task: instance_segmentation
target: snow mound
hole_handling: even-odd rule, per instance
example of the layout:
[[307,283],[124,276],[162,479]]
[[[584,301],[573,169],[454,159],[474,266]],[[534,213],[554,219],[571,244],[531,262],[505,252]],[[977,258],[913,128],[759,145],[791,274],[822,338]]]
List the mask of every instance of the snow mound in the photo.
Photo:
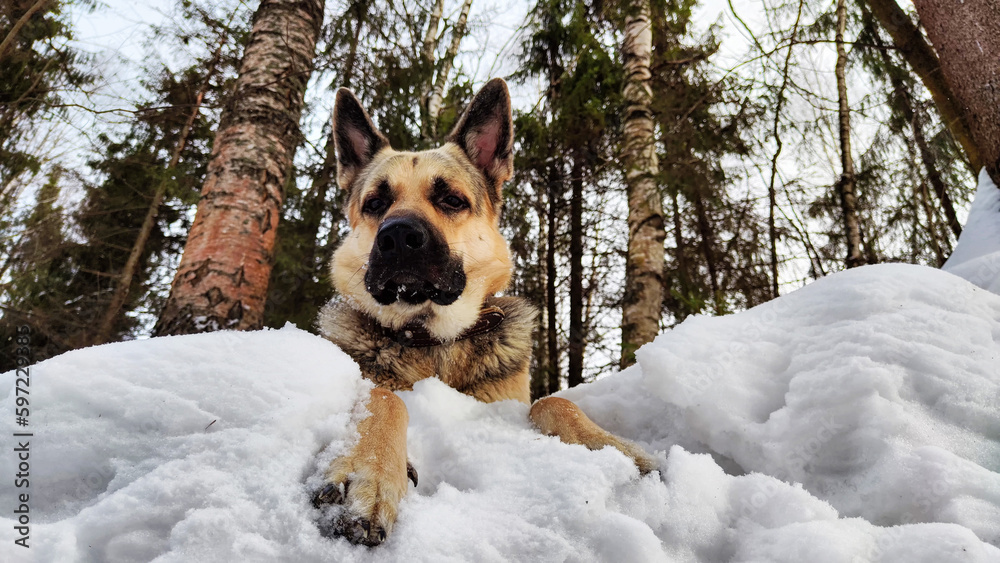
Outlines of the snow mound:
[[[639,365],[565,393],[602,425],[659,453],[662,471],[640,478],[631,463],[613,448],[594,452],[537,434],[527,421],[527,406],[514,402],[482,404],[430,379],[401,394],[410,412],[409,453],[421,480],[402,502],[398,524],[386,544],[372,549],[320,537],[308,496],[324,464],[348,449],[361,411],[356,405],[369,389],[354,363],[329,342],[296,329],[174,337],[114,344],[71,352],[31,368],[31,549],[15,546],[12,538],[15,460],[9,448],[0,458],[2,561],[482,561],[901,562],[1000,562],[1000,298],[953,275],[932,269],[897,265],[868,267],[832,276],[766,305],[726,318],[692,318],[639,351]],[[14,374],[0,375],[0,430],[14,433]]]
[[638,352],[646,386],[681,411],[689,436],[745,471],[759,472],[799,484],[844,514],[885,526],[922,522],[950,522],[964,526],[992,545],[1000,545],[1000,375],[1000,298],[937,270],[914,266],[884,265],[847,271],[816,282],[792,294],[732,317],[691,319]]
[[954,251],[942,269],[964,278],[980,287],[1000,294],[1000,191],[983,169],[980,174],[978,189],[967,221]]

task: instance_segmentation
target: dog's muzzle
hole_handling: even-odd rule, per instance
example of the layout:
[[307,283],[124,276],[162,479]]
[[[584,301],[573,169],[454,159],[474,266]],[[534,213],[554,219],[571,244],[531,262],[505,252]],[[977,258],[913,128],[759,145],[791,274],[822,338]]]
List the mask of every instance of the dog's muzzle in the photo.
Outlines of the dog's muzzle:
[[410,304],[419,304],[429,300],[439,305],[449,305],[460,297],[465,287],[466,280],[461,258],[452,255],[440,236],[432,230],[425,220],[411,216],[401,216],[388,219],[379,227],[369,259],[365,280],[366,289],[379,304],[388,305],[398,300]]

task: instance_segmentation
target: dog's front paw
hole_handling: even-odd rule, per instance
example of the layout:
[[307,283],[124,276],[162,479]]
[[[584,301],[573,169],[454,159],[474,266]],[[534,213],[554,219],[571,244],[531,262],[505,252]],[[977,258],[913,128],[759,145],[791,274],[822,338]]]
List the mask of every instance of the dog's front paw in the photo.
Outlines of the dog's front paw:
[[321,533],[328,537],[343,537],[354,543],[372,546],[381,544],[390,532],[396,520],[399,502],[406,493],[408,477],[416,483],[416,472],[408,462],[406,452],[406,430],[408,417],[404,403],[391,391],[375,387],[366,406],[370,414],[359,423],[359,440],[350,453],[335,460],[325,474],[324,484],[313,496],[313,505],[323,510],[318,526]]
[[[312,498],[312,505],[324,512],[317,524],[322,535],[331,538],[342,537],[353,543],[369,546],[376,546],[384,542],[396,519],[398,503],[407,489],[407,479],[417,486],[417,473],[411,463],[406,462],[401,488],[398,477],[385,475],[365,480],[358,478],[358,474],[341,470],[331,471],[336,482],[329,482],[315,492]],[[335,462],[335,467],[357,465],[346,459]]]
[[353,459],[338,460],[338,469],[330,472],[331,481],[316,491],[312,499],[313,505],[323,511],[317,524],[322,535],[332,538],[342,537],[353,543],[369,546],[379,546],[386,538],[396,521],[398,505],[407,489],[408,470],[405,461],[394,468],[369,458],[356,463]]

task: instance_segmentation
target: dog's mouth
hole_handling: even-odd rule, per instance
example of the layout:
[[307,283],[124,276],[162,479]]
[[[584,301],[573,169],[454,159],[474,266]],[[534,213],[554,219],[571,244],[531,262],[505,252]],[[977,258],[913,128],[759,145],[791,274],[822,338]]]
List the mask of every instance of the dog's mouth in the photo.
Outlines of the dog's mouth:
[[429,300],[436,304],[445,306],[454,303],[462,294],[465,284],[465,276],[460,267],[451,280],[443,281],[432,281],[410,272],[386,273],[382,275],[373,274],[374,270],[370,267],[365,280],[367,290],[380,305],[390,305],[398,301],[412,305],[418,305]]

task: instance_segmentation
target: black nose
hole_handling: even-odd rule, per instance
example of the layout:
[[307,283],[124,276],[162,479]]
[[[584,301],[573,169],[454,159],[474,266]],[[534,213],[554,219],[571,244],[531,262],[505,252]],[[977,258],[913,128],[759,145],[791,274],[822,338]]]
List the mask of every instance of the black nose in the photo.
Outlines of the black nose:
[[408,252],[423,249],[429,242],[429,233],[422,223],[412,218],[404,217],[391,219],[385,222],[379,229],[376,236],[377,246],[383,257],[390,257],[398,255],[404,255]]

